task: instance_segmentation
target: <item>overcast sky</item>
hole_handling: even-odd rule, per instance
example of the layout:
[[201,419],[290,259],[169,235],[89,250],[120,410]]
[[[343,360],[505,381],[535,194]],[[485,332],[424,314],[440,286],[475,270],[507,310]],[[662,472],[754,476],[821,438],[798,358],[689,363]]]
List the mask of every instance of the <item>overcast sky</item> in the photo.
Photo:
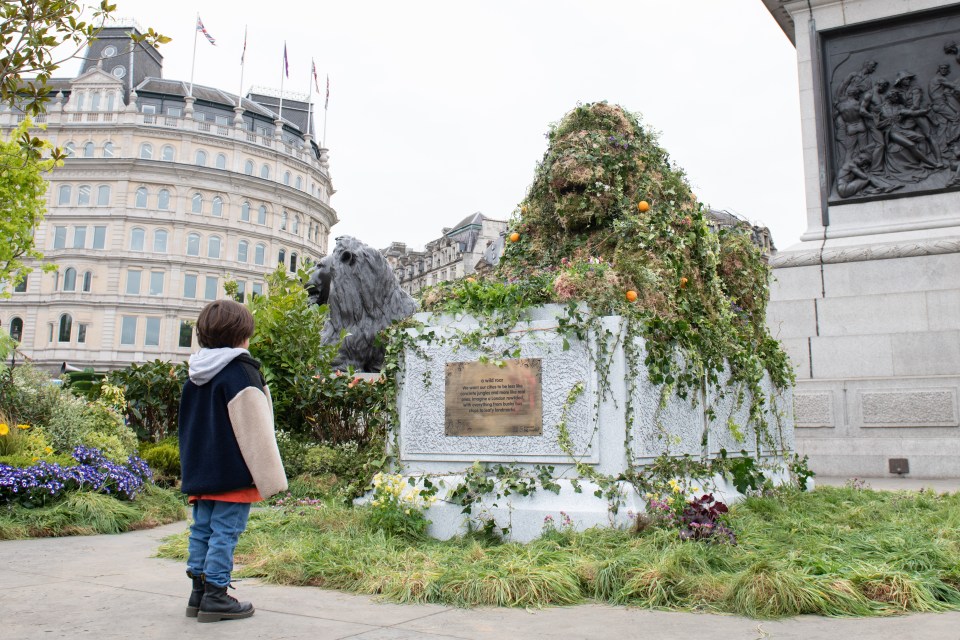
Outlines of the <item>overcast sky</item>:
[[119,0],[117,13],[174,38],[161,48],[166,78],[190,80],[196,9],[217,45],[197,42],[195,82],[236,93],[240,86],[240,60],[245,24],[249,31],[243,92],[254,85],[279,88],[284,40],[288,48],[290,75],[283,89],[308,93],[311,56],[320,75],[320,94],[313,90],[321,135],[326,74],[331,85],[326,138],[335,193],[331,201],[340,219],[330,236],[353,235],[380,249],[395,240],[419,248],[474,211],[506,220],[523,197],[546,147],[547,128],[580,102],[605,100],[641,114],[645,124],[661,132],[661,143],[687,175],[701,201],[770,227],[779,249],[796,243],[805,226],[796,51],[759,0],[555,0],[284,2],[252,4],[214,0]]

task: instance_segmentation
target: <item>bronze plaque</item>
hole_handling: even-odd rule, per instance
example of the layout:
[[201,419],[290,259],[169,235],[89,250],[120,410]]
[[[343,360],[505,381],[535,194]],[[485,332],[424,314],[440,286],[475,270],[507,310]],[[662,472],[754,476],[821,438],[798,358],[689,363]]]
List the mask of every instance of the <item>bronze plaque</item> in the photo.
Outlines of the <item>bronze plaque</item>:
[[445,436],[515,436],[522,435],[537,436],[542,435],[541,359],[516,359],[504,361],[503,365],[475,362],[455,362],[446,364],[445,381]]

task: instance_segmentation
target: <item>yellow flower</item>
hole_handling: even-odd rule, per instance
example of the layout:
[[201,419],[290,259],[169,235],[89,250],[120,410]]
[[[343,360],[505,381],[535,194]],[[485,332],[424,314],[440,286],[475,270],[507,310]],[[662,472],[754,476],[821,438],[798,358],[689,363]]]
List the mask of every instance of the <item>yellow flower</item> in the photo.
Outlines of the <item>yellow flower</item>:
[[26,430],[30,428],[30,425],[28,424],[19,424],[18,423],[17,428],[21,430]]
[[673,485],[673,492],[676,493],[680,493],[682,492],[682,488],[678,485]]
[[672,496],[668,496],[666,499],[666,501],[668,505],[672,505],[674,500]]
[[52,447],[48,446],[44,448],[44,450],[47,455],[54,453]]
[[32,460],[32,462],[37,462],[41,459],[38,457],[33,457]]
[[700,488],[698,487],[693,487],[690,489],[694,492],[699,492],[700,490]]
[[5,423],[0,423],[0,436],[6,436],[9,432],[9,428],[7,424]]

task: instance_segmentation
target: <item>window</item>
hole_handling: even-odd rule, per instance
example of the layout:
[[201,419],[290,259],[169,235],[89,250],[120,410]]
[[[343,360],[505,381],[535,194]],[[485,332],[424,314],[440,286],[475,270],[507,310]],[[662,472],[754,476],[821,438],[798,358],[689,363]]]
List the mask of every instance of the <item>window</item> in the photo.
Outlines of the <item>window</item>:
[[92,272],[88,270],[84,273],[83,277],[82,292],[90,292],[92,283]]
[[152,145],[148,143],[142,143],[140,147],[140,153],[139,155],[141,159],[151,160],[153,156],[153,152]]
[[149,284],[148,295],[155,296],[163,295],[165,275],[163,271],[151,271]]
[[203,198],[201,194],[195,193],[192,198],[192,213],[202,213],[203,202]]
[[93,158],[94,154],[95,146],[93,142],[87,142],[83,148],[83,157],[88,158]]
[[283,210],[282,212],[280,224],[280,230],[286,230],[287,228],[287,218],[288,216],[286,210]]
[[237,261],[239,262],[246,263],[248,258],[248,243],[246,240],[242,240],[238,243],[237,250]]
[[220,126],[229,126],[229,120],[228,116],[222,115],[216,115],[215,118],[216,124]]
[[286,254],[285,249],[280,249],[278,253],[278,257],[277,261],[279,265],[284,266],[285,266],[286,262]]
[[194,115],[194,119],[199,122],[205,122],[206,120],[206,114],[202,112],[195,112]]
[[208,241],[207,258],[218,259],[220,258],[221,243],[221,239],[217,236],[209,236]]
[[269,169],[268,165],[264,164],[261,168],[260,173],[260,177],[265,179],[269,179],[270,172]]
[[297,272],[297,267],[298,255],[295,253],[291,253],[290,257],[289,266],[289,270],[292,274]]
[[107,95],[107,100],[106,111],[113,111],[115,106],[115,93],[110,91]]
[[266,206],[261,204],[258,210],[258,216],[257,223],[262,225],[266,225],[267,213]]
[[314,222],[310,221],[308,227],[307,239],[312,241],[313,237],[313,223]]
[[94,226],[94,232],[93,249],[105,249],[105,242],[106,226]]
[[215,300],[217,293],[218,278],[215,276],[206,276],[205,281],[205,290],[204,295],[205,299],[210,300]]
[[85,246],[86,226],[78,226],[74,228],[74,236],[73,249],[83,249]]
[[252,160],[246,160],[244,167],[244,173],[248,175],[253,175],[254,171],[254,164]]
[[178,344],[180,348],[192,348],[193,326],[193,322],[186,320],[180,320],[179,340]]
[[110,203],[111,190],[110,186],[106,185],[101,185],[98,187],[97,204],[99,206],[108,206]]
[[226,164],[227,160],[224,154],[221,153],[217,155],[215,165],[217,169],[226,169]]
[[103,152],[103,158],[110,158],[114,157],[114,147],[112,143],[108,141],[104,143]]
[[174,106],[167,107],[167,115],[173,117],[180,117],[182,114],[182,108]]
[[126,294],[131,295],[139,295],[141,288],[141,276],[142,272],[140,270],[128,269],[127,274],[127,279]]
[[212,215],[218,217],[222,216],[223,206],[223,199],[219,196],[214,196],[212,203]]
[[199,256],[200,248],[200,235],[196,233],[190,233],[187,238],[187,256]]
[[76,275],[77,277],[76,269],[70,267],[65,270],[63,284],[63,291],[68,292],[72,292],[76,290]]
[[255,248],[255,256],[254,261],[256,265],[264,265],[265,261],[265,254],[266,248],[264,244],[257,244]]
[[59,188],[58,205],[69,205],[70,203],[72,193],[72,189],[70,185],[61,185]]
[[175,157],[175,151],[173,146],[169,145],[164,145],[161,150],[161,160],[170,162],[174,161]]
[[59,270],[58,270],[54,272],[54,291],[55,291],[59,290],[60,274]]
[[[144,114],[156,114],[156,105],[145,104],[141,106],[141,112]],[[117,69],[115,67],[114,71]]]
[[195,157],[195,164],[198,166],[206,166],[207,159],[207,155],[205,151],[201,150],[197,150]]
[[64,152],[67,157],[73,157],[75,154],[75,146],[73,142],[68,142],[64,147]]
[[138,227],[131,230],[130,243],[130,251],[144,251],[145,232],[144,229]]
[[10,327],[9,334],[15,341],[20,342],[22,338],[23,328],[23,321],[20,317],[15,317],[10,320]]
[[86,206],[90,205],[91,188],[90,185],[81,185],[78,189],[78,206]]
[[262,295],[263,291],[263,285],[260,283],[253,283],[252,286],[251,298],[256,297]]
[[136,336],[137,326],[137,318],[134,316],[122,316],[121,323],[121,334],[120,345],[134,345]]
[[145,346],[159,346],[160,330],[160,317],[148,317],[146,320],[146,331],[144,343]]
[[159,229],[155,231],[154,236],[153,251],[157,253],[166,253],[167,249],[168,234],[167,230]]
[[233,298],[238,302],[241,303],[245,302],[246,281],[237,281],[237,291]]
[[299,190],[302,190],[302,178],[299,176],[297,176],[295,182],[295,188]]
[[301,220],[298,214],[294,220],[292,232],[298,236],[300,232],[300,228]]
[[20,279],[18,283],[14,287],[14,293],[24,293],[27,291],[28,277],[27,275],[23,275]]
[[101,96],[99,91],[92,92],[91,109],[93,111],[98,111],[100,106]]
[[58,342],[70,342],[72,329],[72,317],[68,314],[63,314],[60,318],[59,325]]
[[290,184],[291,175],[289,171],[285,171],[283,178],[283,182],[286,186]]
[[248,201],[244,201],[241,206],[241,210],[240,219],[242,221],[250,221],[250,204]]
[[193,274],[185,274],[184,279],[184,284],[183,297],[185,298],[196,299],[197,275]]
[[82,92],[78,92],[77,99],[76,111],[84,111],[85,96],[85,92],[80,91]]
[[135,195],[135,208],[147,208],[147,199],[148,193],[147,188],[141,187],[136,190]]
[[170,192],[166,189],[161,189],[158,193],[158,197],[157,208],[160,210],[168,210],[170,202]]
[[80,323],[78,326],[77,343],[86,343],[85,337],[86,339],[87,324]]
[[67,230],[67,226],[56,226],[54,229],[54,249],[61,249],[65,248],[66,242]]

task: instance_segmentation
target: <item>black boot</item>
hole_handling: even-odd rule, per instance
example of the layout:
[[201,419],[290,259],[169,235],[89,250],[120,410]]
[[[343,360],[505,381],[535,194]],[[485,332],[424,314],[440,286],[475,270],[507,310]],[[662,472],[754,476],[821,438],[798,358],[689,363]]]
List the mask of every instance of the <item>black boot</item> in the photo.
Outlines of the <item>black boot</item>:
[[254,608],[252,604],[247,602],[239,602],[227,593],[227,587],[215,585],[209,582],[204,582],[204,592],[199,606],[198,617],[198,622],[214,622],[222,620],[247,618],[254,614]]
[[187,569],[186,575],[192,580],[193,584],[186,611],[186,617],[197,617],[199,608],[204,591],[203,575],[198,576],[193,574]]

